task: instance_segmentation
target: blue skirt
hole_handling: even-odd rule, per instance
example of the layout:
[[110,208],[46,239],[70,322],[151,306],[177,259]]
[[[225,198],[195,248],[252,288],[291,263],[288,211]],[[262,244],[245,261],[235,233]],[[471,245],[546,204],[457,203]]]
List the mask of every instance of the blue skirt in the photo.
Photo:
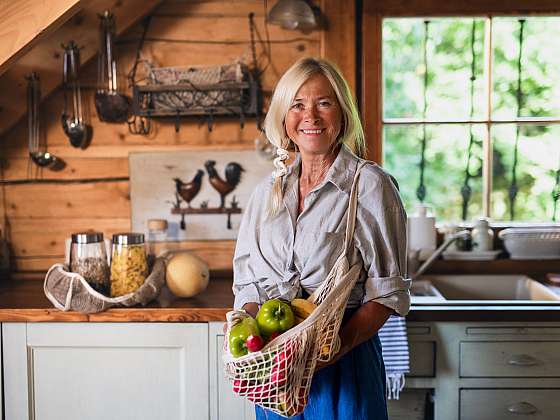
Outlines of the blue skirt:
[[[307,420],[387,420],[386,380],[380,340],[377,335],[356,347],[336,362],[316,372],[312,381],[308,403],[303,413],[290,419]],[[280,420],[286,418],[255,405],[257,420]]]

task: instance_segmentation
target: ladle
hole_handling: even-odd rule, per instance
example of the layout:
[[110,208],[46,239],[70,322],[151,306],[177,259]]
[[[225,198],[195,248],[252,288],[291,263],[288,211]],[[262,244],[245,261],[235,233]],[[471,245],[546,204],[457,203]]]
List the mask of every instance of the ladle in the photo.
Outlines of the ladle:
[[28,78],[27,99],[28,127],[29,155],[33,162],[40,167],[54,167],[59,161],[57,157],[47,152],[43,152],[39,150],[39,123],[38,108],[40,100],[40,81],[38,76],[36,73],[32,73]]
[[[83,147],[87,142],[89,131],[88,126],[83,121],[81,95],[78,76],[79,62],[79,50],[76,44],[71,40],[69,44],[65,49],[63,63],[63,80],[66,88],[64,98],[64,110],[61,118],[64,131],[69,138],[72,146],[78,148]],[[73,116],[68,115],[68,87],[69,85],[72,93],[72,98]]]
[[98,90],[95,95],[95,103],[98,116],[102,121],[109,122],[123,122],[127,120],[130,106],[130,102],[127,96],[119,93],[117,85],[117,65],[113,55],[114,51],[115,21],[113,16],[107,9],[100,17],[100,52],[98,58]]

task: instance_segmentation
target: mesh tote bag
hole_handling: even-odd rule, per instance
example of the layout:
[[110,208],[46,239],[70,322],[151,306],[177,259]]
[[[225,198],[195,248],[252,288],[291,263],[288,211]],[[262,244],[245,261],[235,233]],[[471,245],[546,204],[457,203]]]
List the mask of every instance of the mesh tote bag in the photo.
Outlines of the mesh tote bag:
[[350,293],[358,278],[362,267],[361,262],[350,266],[349,259],[354,231],[357,205],[357,187],[360,172],[365,163],[361,163],[357,168],[352,185],[347,214],[347,222],[343,250],[322,284],[308,299],[317,305],[316,309],[302,322],[269,342],[261,351],[255,352],[236,358],[231,355],[229,347],[229,332],[236,323],[249,315],[243,310],[230,311],[227,315],[227,330],[224,342],[223,355],[226,376],[233,386],[234,392],[260,406],[283,416],[289,417],[303,412],[307,401],[314,371],[318,361],[329,362],[340,349],[339,330]]

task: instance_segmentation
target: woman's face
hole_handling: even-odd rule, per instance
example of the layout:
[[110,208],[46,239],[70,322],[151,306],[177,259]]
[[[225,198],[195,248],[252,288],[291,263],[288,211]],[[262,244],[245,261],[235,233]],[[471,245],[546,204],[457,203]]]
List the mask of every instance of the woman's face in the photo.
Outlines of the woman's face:
[[329,153],[339,134],[341,128],[342,112],[334,91],[327,78],[321,74],[316,74],[308,79],[298,90],[285,118],[285,127],[287,135],[298,147],[302,155],[316,155]]

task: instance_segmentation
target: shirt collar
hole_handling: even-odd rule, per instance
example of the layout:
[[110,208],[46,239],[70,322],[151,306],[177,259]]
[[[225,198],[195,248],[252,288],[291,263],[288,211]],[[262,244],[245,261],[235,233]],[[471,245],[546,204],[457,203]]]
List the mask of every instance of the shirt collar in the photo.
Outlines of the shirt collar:
[[[349,194],[359,159],[346,145],[342,145],[338,154],[335,160],[329,169],[324,179],[315,189],[320,189],[330,182],[342,192]],[[283,186],[285,192],[291,190],[297,182],[300,173],[301,163],[301,155],[297,153],[293,162],[288,168]]]

